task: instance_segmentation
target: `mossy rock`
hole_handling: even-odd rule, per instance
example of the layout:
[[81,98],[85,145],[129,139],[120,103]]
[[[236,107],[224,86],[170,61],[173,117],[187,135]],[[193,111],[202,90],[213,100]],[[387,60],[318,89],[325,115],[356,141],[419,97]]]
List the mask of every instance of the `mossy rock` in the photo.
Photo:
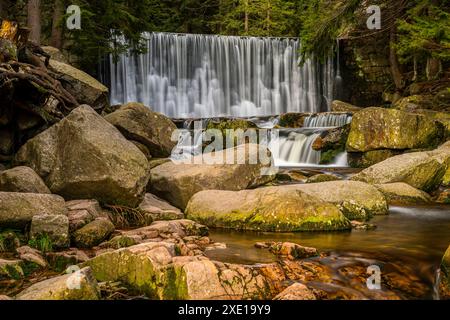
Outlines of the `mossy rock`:
[[366,183],[351,181],[332,181],[327,182],[290,186],[295,188],[312,196],[318,197],[324,201],[337,205],[348,219],[365,221],[376,215],[384,215],[388,214],[388,204],[384,195],[375,187]]
[[351,167],[356,168],[366,168],[376,164],[401,153],[402,151],[385,149],[386,150],[376,150],[359,153],[352,152],[348,154],[348,162]]
[[212,190],[199,192],[192,197],[186,209],[186,214],[188,218],[211,227],[242,230],[281,232],[347,230],[351,228],[349,222],[342,214],[337,207],[314,196],[305,193],[289,186],[280,186],[276,187],[268,187],[252,190],[246,190],[237,192]]
[[298,128],[303,127],[305,118],[309,115],[308,114],[302,113],[285,113],[280,116],[279,125],[280,127],[291,128]]
[[384,194],[390,205],[405,205],[424,204],[432,202],[431,196],[426,193],[411,186],[405,183],[399,182],[400,183],[380,184],[374,186],[378,189]]
[[446,153],[442,151],[434,152],[422,152],[408,153],[392,157],[386,160],[364,170],[352,177],[350,180],[366,182],[372,184],[383,184],[399,182],[404,182],[415,188],[428,192],[436,189],[441,183],[448,166],[447,162],[449,158],[450,153]]
[[346,147],[348,152],[364,152],[383,149],[403,150],[408,149],[433,148],[443,141],[445,131],[444,127],[441,123],[431,120],[425,116],[406,112],[394,109],[372,108],[368,108],[354,114]]

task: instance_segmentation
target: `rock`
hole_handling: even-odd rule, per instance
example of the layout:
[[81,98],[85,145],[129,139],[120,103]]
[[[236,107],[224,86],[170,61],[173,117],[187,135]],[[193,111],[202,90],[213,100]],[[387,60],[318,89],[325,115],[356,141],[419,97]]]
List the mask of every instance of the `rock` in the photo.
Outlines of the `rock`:
[[74,110],[65,118],[57,124],[30,140],[21,148],[16,156],[16,162],[27,165],[35,170],[44,180],[52,192],[63,196],[67,199],[95,199],[108,204],[118,204],[131,207],[135,207],[142,200],[144,189],[148,180],[148,162],[144,155],[115,128],[88,106],[80,106]]
[[111,221],[107,219],[103,218],[99,218],[86,225],[80,229],[74,232],[73,236],[73,240],[75,244],[78,248],[91,248],[101,243],[107,238],[114,232],[115,228]]
[[375,187],[381,191],[385,196],[390,205],[405,205],[427,203],[431,202],[431,198],[428,194],[409,185],[405,183],[397,183],[383,184],[375,185]]
[[330,129],[322,133],[313,143],[312,148],[317,151],[321,151],[321,157],[320,164],[328,164],[333,162],[338,155],[344,153],[346,145],[350,130],[350,124],[337,128]]
[[97,110],[101,110],[109,105],[108,98],[108,88],[86,73],[67,64],[53,59],[51,59],[49,64],[51,69],[53,69],[58,75],[60,81],[65,89],[71,93],[77,100],[81,104],[86,104],[91,106]]
[[12,169],[7,170],[0,173],[0,191],[12,192],[27,193],[32,193],[51,194],[51,192],[45,184],[44,182],[34,170],[28,167],[20,166],[22,167],[16,167]]
[[16,120],[17,127],[20,131],[24,131],[29,130],[35,128],[39,126],[44,122],[42,118],[36,115],[29,112],[22,111],[17,115]]
[[67,211],[65,207],[64,199],[59,196],[55,195],[41,194],[21,193],[0,192],[0,227],[22,228],[31,222],[33,217],[40,214],[61,215],[65,215]]
[[258,242],[254,244],[255,248],[260,249],[266,249],[270,248],[271,243],[265,242]]
[[444,134],[444,130],[443,126],[421,115],[408,113],[403,111],[393,109],[373,108],[367,108],[362,111],[355,113],[352,120],[351,129],[347,143],[347,150],[351,152],[364,152],[373,150],[386,149],[403,150],[407,149],[428,148],[438,145],[441,141]]
[[66,206],[68,210],[68,214],[67,214],[69,221],[69,229],[71,233],[81,228],[87,224],[100,217],[107,218],[107,214],[103,212],[97,200],[74,200],[66,202]]
[[236,191],[227,191],[213,190],[199,192],[192,197],[186,209],[186,214],[188,218],[211,227],[225,228],[243,230],[287,232],[298,231],[318,231],[345,230],[350,228],[350,224],[337,207],[318,198],[305,193],[290,186],[281,186],[277,187],[269,187],[252,190]]
[[3,155],[7,156],[12,154],[14,150],[14,142],[15,136],[14,138],[14,133],[12,130],[5,128],[0,128],[0,154]]
[[50,252],[46,253],[46,258],[52,269],[58,272],[62,272],[71,266],[77,265],[85,262],[89,260],[87,254],[80,250],[75,248],[72,248],[67,250],[58,252]]
[[450,300],[450,245],[449,247],[445,253],[441,263],[440,270],[440,274],[439,291],[440,299],[446,300]]
[[143,294],[152,299],[173,300],[191,300],[268,298],[271,294],[269,289],[271,286],[257,270],[253,271],[251,267],[224,264],[212,262],[207,257],[187,256],[176,256],[174,244],[165,242],[150,242],[102,254],[90,260],[84,264],[91,267],[95,276],[98,281],[120,281],[134,290]]
[[153,159],[149,160],[149,168],[152,169],[165,163],[171,162],[172,161],[168,158],[151,158]]
[[406,97],[400,99],[394,103],[393,107],[400,110],[409,112],[413,112],[418,110],[421,109],[432,109],[433,107],[432,98],[430,97],[425,96],[421,95],[414,95]]
[[353,229],[360,230],[368,231],[370,230],[374,230],[377,228],[376,225],[365,223],[359,221],[353,220],[355,221],[351,221],[352,227]]
[[27,263],[33,264],[41,268],[46,268],[48,265],[46,261],[39,250],[32,248],[28,246],[24,246],[17,249],[17,253],[22,261],[29,262]]
[[443,191],[438,194],[436,201],[438,203],[446,204],[450,204],[450,189],[444,189]]
[[12,298],[5,295],[0,295],[0,301],[9,301],[13,300]]
[[24,273],[21,266],[21,261],[19,260],[8,260],[0,259],[0,279],[7,279],[18,280],[23,278],[24,277]]
[[307,180],[307,178],[301,171],[297,170],[284,170],[276,174],[276,180],[279,181],[286,181],[303,182]]
[[356,168],[366,168],[376,164],[396,155],[402,154],[402,151],[385,149],[386,150],[377,150],[369,151],[361,153],[359,152],[354,152],[348,153],[348,163],[351,167]]
[[152,194],[147,193],[144,198],[143,202],[139,205],[139,209],[144,213],[152,218],[153,221],[160,220],[172,220],[183,219],[183,214],[178,208],[174,207],[168,203]]
[[208,228],[205,226],[190,220],[182,219],[183,220],[161,221],[154,222],[149,226],[137,229],[126,231],[117,231],[124,238],[120,241],[141,243],[146,242],[149,240],[158,239],[180,239],[191,236],[202,237],[208,235]]
[[37,239],[41,236],[47,236],[52,243],[52,247],[57,248],[65,248],[70,245],[69,230],[69,220],[67,216],[63,215],[49,215],[37,215],[33,216],[31,224],[30,237],[32,239]]
[[[218,130],[222,133],[223,142],[222,149],[226,148],[226,144],[227,138],[234,142],[235,147],[240,144],[245,143],[245,140],[239,139],[239,132],[235,132],[238,130],[244,132],[249,129],[255,130],[256,133],[258,129],[256,124],[248,120],[244,119],[223,119],[218,121],[210,120],[207,125],[207,130]],[[259,143],[259,140],[257,141],[250,141],[253,143]],[[233,131],[227,131],[231,129]],[[259,139],[258,135],[257,139]]]
[[17,300],[100,300],[100,292],[96,281],[92,275],[92,271],[87,267],[76,272],[49,279],[35,284],[20,293],[16,297]]
[[173,133],[177,128],[171,120],[162,114],[154,112],[151,109],[140,103],[129,103],[124,105],[114,112],[105,116],[106,120],[118,128],[121,133],[128,139],[138,141],[147,147],[153,157],[166,157],[170,156],[172,149],[176,146],[177,142],[171,140]]
[[366,220],[375,215],[383,215],[388,214],[388,204],[383,194],[376,188],[368,184],[354,181],[333,181],[329,182],[289,186],[301,191],[330,203],[337,205],[348,219],[353,220]]
[[[235,191],[255,187],[263,184],[272,180],[274,176],[270,175],[265,171],[268,167],[260,162],[253,164],[249,164],[249,159],[258,158],[259,149],[258,145],[251,144],[249,145],[241,145],[233,149],[220,151],[215,152],[214,156],[210,154],[203,154],[203,159],[212,163],[211,157],[213,157],[223,164],[182,164],[172,162],[163,164],[151,170],[151,176],[149,186],[149,191],[166,200],[173,205],[183,210],[192,196],[198,192],[204,190],[231,190]],[[239,159],[233,163],[243,163],[241,164],[226,164],[225,158],[228,151]],[[193,157],[193,162],[202,161],[201,155]]]
[[335,181],[342,180],[342,178],[332,174],[317,174],[307,179],[305,183],[317,183],[331,181]]
[[372,184],[385,184],[399,182],[404,182],[415,188],[425,191],[430,191],[436,188],[441,182],[446,170],[445,164],[437,157],[427,152],[417,152],[413,153],[409,153],[396,156],[390,158],[366,169],[352,177],[351,180],[358,181],[363,181]]
[[287,128],[299,128],[303,127],[304,121],[308,114],[302,113],[288,113],[280,115],[279,126]]
[[316,298],[314,294],[309,288],[304,285],[300,283],[295,283],[286,289],[274,298],[274,300],[316,300]]
[[131,140],[128,140],[131,142],[142,152],[149,161],[152,159],[152,156],[148,148],[143,144],[139,142]]
[[334,100],[331,105],[331,111],[336,112],[357,112],[362,110],[363,108],[352,105],[352,104],[337,100]]
[[319,255],[317,248],[305,247],[295,243],[286,242],[282,243],[281,241],[277,243],[273,243],[270,247],[270,251],[276,255],[285,257],[290,260],[302,259],[307,258],[314,257]]
[[50,46],[42,46],[41,48],[43,49],[45,53],[49,54],[52,60],[55,60],[64,63],[68,64],[68,60],[60,50],[54,47]]

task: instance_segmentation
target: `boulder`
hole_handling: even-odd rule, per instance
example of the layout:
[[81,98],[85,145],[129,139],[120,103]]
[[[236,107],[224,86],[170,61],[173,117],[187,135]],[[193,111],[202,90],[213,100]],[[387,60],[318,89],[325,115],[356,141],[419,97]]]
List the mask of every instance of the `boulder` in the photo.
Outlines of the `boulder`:
[[85,105],[75,109],[63,120],[27,142],[19,151],[16,156],[16,163],[27,165],[35,170],[44,180],[52,192],[61,195],[69,200],[76,199],[95,199],[108,204],[117,204],[134,207],[140,203],[149,177],[148,170],[148,161],[135,145],[125,139],[116,128],[107,122],[91,108]]
[[362,111],[355,113],[352,121],[351,128],[347,143],[347,150],[351,152],[364,152],[373,150],[386,149],[403,150],[407,149],[428,148],[438,145],[442,141],[444,133],[444,129],[442,125],[422,115],[409,113],[394,109],[372,108],[367,108]]
[[39,175],[32,169],[28,167],[20,166],[12,169],[6,170],[0,173],[0,191],[12,192],[27,193],[32,193],[51,194],[51,192],[45,184]]
[[148,240],[175,239],[181,239],[187,237],[202,237],[208,235],[208,228],[191,220],[183,219],[182,220],[160,221],[155,221],[149,226],[132,230],[125,230],[127,231],[120,230],[116,232],[123,238],[111,239],[112,243],[117,243],[118,241],[130,243],[134,242],[137,243],[142,243],[150,241]]
[[294,283],[294,284],[285,289],[285,290],[275,297],[274,300],[292,300],[290,301],[297,300],[316,300],[316,298],[313,292],[309,288],[304,285],[300,283]]
[[345,230],[351,228],[350,223],[337,207],[324,201],[317,197],[313,196],[289,186],[280,186],[278,187],[269,187],[252,190],[234,191],[209,190],[196,193],[191,199],[186,209],[186,214],[188,218],[211,227],[245,230],[283,232],[306,231],[318,231]]
[[150,216],[153,221],[160,220],[175,220],[183,218],[183,213],[177,208],[171,205],[165,201],[152,194],[147,193],[144,198],[143,202],[138,207],[144,214]]
[[19,260],[5,260],[0,258],[0,280],[4,279],[8,279],[17,280],[22,279],[24,276],[24,272],[21,266],[22,262]]
[[52,269],[58,272],[64,272],[68,267],[80,264],[85,262],[89,260],[89,258],[86,253],[79,249],[72,248],[63,251],[53,252],[47,252],[45,256]]
[[168,157],[178,142],[171,140],[173,132],[177,129],[176,125],[167,117],[159,113],[154,112],[148,107],[140,103],[128,103],[119,108],[118,110],[105,116],[105,119],[119,129],[119,130],[127,139],[134,140],[141,143],[146,146],[153,157]]
[[319,255],[317,248],[305,247],[295,243],[285,242],[280,242],[278,243],[273,243],[270,247],[270,251],[276,255],[281,256],[290,260],[302,259],[314,257]]
[[100,292],[96,281],[92,275],[92,271],[88,268],[85,268],[73,273],[60,276],[43,281],[35,284],[21,292],[16,297],[17,300],[100,300]]
[[51,46],[44,46],[40,47],[44,50],[44,52],[50,55],[51,59],[54,60],[67,64],[68,62],[67,58],[64,55],[59,49]]
[[17,248],[17,255],[18,253],[20,259],[25,262],[36,266],[40,268],[46,268],[48,265],[46,261],[39,250],[32,248],[28,246],[23,246],[19,248]]
[[439,295],[440,294],[440,299],[450,300],[450,245],[449,247],[445,253],[441,263],[440,270]]
[[37,239],[41,236],[47,236],[51,242],[53,248],[65,248],[70,245],[69,230],[69,220],[67,216],[63,215],[37,215],[33,216],[31,224],[30,235],[30,239]]
[[333,100],[331,106],[331,111],[336,112],[357,112],[362,110],[363,108],[352,105],[352,104],[337,100]]
[[134,290],[143,294],[152,299],[173,300],[247,299],[268,299],[271,295],[270,288],[273,286],[270,281],[266,280],[257,267],[231,265],[214,262],[205,257],[195,256],[176,256],[175,244],[162,241],[145,243],[102,254],[88,261],[84,264],[92,268],[95,278],[99,281],[120,281]]
[[305,118],[309,115],[305,113],[286,113],[281,115],[280,114],[279,126],[287,128],[298,128],[303,127]]
[[[272,180],[274,177],[266,172],[267,166],[258,161],[254,165],[248,160],[258,156],[259,150],[259,145],[249,144],[251,145],[241,145],[233,149],[229,149],[215,152],[214,156],[211,154],[200,155],[193,158],[191,163],[206,163],[204,164],[188,164],[172,162],[165,163],[151,170],[151,175],[150,182],[148,187],[149,191],[166,200],[173,205],[183,210],[186,206],[190,198],[195,194],[203,190],[212,190],[216,189],[237,191],[254,187],[261,185]],[[231,163],[243,163],[241,164],[228,164],[224,160],[228,152],[238,160]],[[213,156],[220,164],[205,164],[208,163],[214,163],[210,160]]]
[[338,181],[343,179],[333,174],[316,174],[318,175],[311,176],[311,177],[307,179],[305,183],[317,183],[331,181]]
[[382,192],[385,196],[389,204],[394,205],[404,205],[419,204],[428,203],[432,201],[430,195],[409,185],[405,183],[399,182],[400,183],[380,184],[374,186]]
[[20,193],[0,192],[0,227],[11,227],[20,228],[24,227],[31,222],[33,217],[36,215],[44,214],[57,215],[66,215],[67,211],[64,200],[62,197],[55,195],[42,194]]
[[115,228],[111,221],[105,218],[99,218],[79,229],[72,234],[73,241],[78,248],[91,248],[98,245],[110,236],[114,232]]
[[108,98],[108,88],[86,73],[63,62],[51,59],[49,65],[52,70],[56,72],[64,88],[74,96],[80,104],[86,104],[91,106],[97,110],[101,110],[109,105]]
[[96,219],[102,217],[106,218],[107,214],[103,212],[97,200],[74,200],[66,202],[66,206],[68,210],[69,228],[70,232],[72,233],[77,230]]
[[14,133],[13,131],[7,128],[0,128],[0,155],[8,156],[12,154],[14,150],[14,139],[15,141]]
[[350,180],[366,182],[372,184],[386,184],[400,182],[406,183],[415,188],[425,191],[430,191],[435,189],[441,182],[446,170],[446,166],[440,156],[431,154],[428,152],[417,152],[413,153],[409,153],[396,156],[390,158],[364,170],[352,177]]
[[356,168],[366,168],[376,164],[396,155],[402,154],[402,151],[396,150],[385,149],[383,150],[376,150],[364,152],[354,152],[348,153],[348,163],[351,167]]
[[388,214],[388,204],[383,194],[376,188],[366,183],[351,181],[332,181],[327,182],[299,185],[295,185],[289,186],[307,194],[318,198],[324,201],[337,205],[348,219],[353,220],[366,220],[375,215],[383,215]]

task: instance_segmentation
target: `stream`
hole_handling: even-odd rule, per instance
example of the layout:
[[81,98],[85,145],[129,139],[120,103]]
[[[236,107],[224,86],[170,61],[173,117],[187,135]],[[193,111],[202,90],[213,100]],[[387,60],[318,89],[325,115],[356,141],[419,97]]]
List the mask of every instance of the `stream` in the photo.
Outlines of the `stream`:
[[[257,249],[254,245],[258,242],[293,242],[305,246],[314,247],[326,253],[326,258],[320,261],[334,271],[337,277],[338,269],[344,265],[361,266],[378,265],[388,279],[396,278],[396,290],[401,298],[432,299],[438,298],[435,292],[436,275],[443,255],[450,242],[450,206],[440,206],[412,207],[391,207],[389,215],[376,217],[370,221],[378,227],[373,231],[354,230],[350,232],[302,233],[264,233],[211,230],[211,237],[214,241],[227,244],[227,248],[213,250],[206,252],[209,258],[223,262],[249,264],[270,263],[276,261],[277,257],[267,250]],[[346,289],[352,289],[352,282],[343,280]],[[383,279],[383,284],[390,280]]]

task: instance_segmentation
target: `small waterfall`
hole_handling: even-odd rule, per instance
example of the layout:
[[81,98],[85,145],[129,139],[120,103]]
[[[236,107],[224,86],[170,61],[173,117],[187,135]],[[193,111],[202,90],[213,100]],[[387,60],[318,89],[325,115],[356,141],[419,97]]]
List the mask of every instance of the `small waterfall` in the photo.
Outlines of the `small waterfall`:
[[150,106],[154,110],[175,118],[201,118],[225,116],[247,117],[276,115],[288,112],[318,112],[327,110],[332,99],[335,76],[333,58],[329,58],[324,65],[312,60],[307,61],[301,68],[298,64],[299,39],[293,38],[269,38],[163,33],[150,33],[146,35],[148,53],[140,55],[129,53],[121,55],[116,63],[110,56],[109,67],[109,77],[112,105],[133,101],[138,101]]
[[301,130],[297,130],[293,131],[281,132],[279,138],[271,142],[268,147],[272,150],[275,150],[275,144],[277,144],[278,156],[275,153],[275,164],[280,167],[289,166],[295,167],[313,165],[318,165],[320,161],[321,152],[312,149],[312,145],[319,136],[320,134],[316,132],[305,131]]
[[350,123],[352,119],[352,116],[348,114],[320,113],[322,114],[314,114],[309,116],[305,118],[304,123],[304,127],[312,128],[327,127],[340,127]]

